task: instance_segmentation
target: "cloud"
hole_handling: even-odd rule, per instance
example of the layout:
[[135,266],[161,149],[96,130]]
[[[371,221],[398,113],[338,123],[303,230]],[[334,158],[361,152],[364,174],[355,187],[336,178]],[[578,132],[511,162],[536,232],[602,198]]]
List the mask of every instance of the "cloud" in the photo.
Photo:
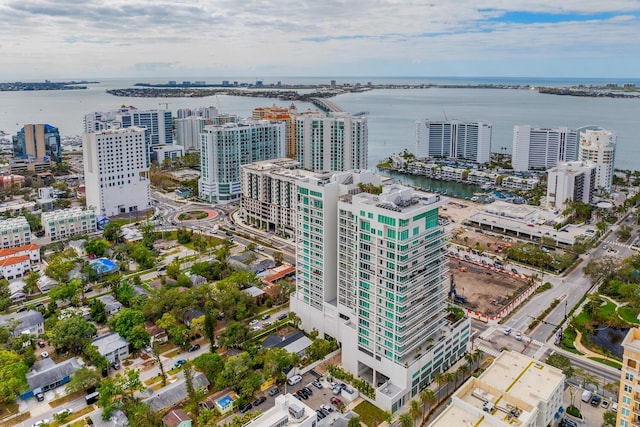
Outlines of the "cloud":
[[[17,66],[0,73],[0,78],[16,70],[43,69],[38,55],[24,55],[25,51],[48,51],[47,65],[56,60],[61,74],[74,75],[101,70],[114,74],[133,71],[142,75],[158,73],[281,73],[288,75],[326,70],[342,74],[341,70],[367,75],[389,72],[399,75],[410,73],[449,72],[452,63],[470,60],[493,61],[507,71],[516,69],[514,61],[537,57],[548,61],[540,70],[550,74],[562,67],[573,66],[571,58],[591,58],[594,64],[608,62],[610,71],[632,76],[637,73],[628,66],[629,57],[640,58],[638,39],[640,35],[640,0],[535,0],[432,0],[428,2],[404,0],[242,0],[109,0],[9,0],[0,3],[0,14],[3,18],[0,34],[3,44],[3,58]],[[611,63],[612,58],[619,58],[623,69]],[[97,67],[90,61],[108,63],[109,67]]]

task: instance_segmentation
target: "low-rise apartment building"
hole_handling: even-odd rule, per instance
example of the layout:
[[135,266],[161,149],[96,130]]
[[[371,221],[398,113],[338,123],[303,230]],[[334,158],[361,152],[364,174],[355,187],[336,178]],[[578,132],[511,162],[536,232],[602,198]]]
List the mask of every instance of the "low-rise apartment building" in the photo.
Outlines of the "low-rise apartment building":
[[41,218],[41,222],[47,236],[53,241],[65,239],[80,234],[87,234],[96,232],[97,228],[96,221],[96,214],[94,209],[69,208],[69,209],[60,210],[42,213]]

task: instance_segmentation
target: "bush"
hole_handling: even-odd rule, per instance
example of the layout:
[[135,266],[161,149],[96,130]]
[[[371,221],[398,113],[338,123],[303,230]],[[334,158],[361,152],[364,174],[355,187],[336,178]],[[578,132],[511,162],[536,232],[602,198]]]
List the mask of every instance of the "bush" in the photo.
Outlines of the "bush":
[[567,407],[566,412],[570,415],[578,418],[582,418],[582,416],[579,409],[576,407],[571,405]]

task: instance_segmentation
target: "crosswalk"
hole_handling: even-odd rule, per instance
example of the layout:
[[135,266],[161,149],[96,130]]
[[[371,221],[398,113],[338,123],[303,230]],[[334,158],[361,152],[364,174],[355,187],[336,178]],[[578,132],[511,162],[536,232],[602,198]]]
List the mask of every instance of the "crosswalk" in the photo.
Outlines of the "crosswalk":
[[603,243],[610,246],[613,246],[622,248],[631,249],[631,245],[626,244],[615,241],[614,241],[607,240]]

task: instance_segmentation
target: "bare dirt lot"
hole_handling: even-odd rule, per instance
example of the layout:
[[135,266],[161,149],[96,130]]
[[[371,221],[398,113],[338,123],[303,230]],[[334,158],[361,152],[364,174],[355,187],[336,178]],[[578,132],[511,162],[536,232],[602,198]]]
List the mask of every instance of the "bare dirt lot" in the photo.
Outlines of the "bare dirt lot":
[[453,275],[457,294],[465,298],[464,307],[491,315],[500,311],[517,293],[518,289],[527,285],[527,281],[523,279],[512,277],[508,274],[502,273],[461,260],[451,258],[449,264],[450,270]]

